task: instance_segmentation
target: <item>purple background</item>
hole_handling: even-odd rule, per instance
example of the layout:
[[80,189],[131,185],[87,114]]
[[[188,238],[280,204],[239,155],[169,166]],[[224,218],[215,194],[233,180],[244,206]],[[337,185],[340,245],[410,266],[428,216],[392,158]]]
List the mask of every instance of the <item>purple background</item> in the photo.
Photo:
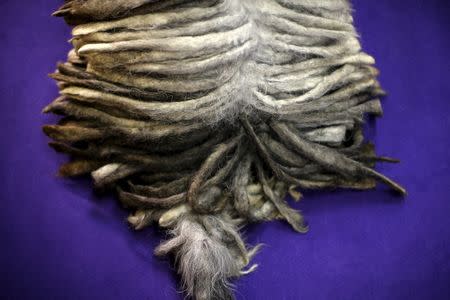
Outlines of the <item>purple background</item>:
[[[379,153],[403,159],[401,165],[380,165],[378,169],[405,185],[410,194],[404,202],[381,186],[377,191],[360,192],[305,192],[305,201],[294,205],[304,212],[312,230],[306,235],[295,234],[285,223],[275,222],[251,226],[245,233],[251,244],[262,242],[268,244],[255,259],[261,268],[237,282],[237,298],[243,299],[450,299],[450,131],[449,44],[449,2],[445,0],[380,0],[374,1],[358,0],[354,3],[356,24],[361,35],[364,49],[376,57],[381,74],[380,80],[390,96],[384,101],[385,116],[371,128]],[[63,1],[53,0],[14,1],[2,0],[0,4],[1,18],[0,129],[2,142],[0,160],[1,199],[0,238],[0,299],[183,299],[177,292],[177,279],[167,261],[152,257],[152,250],[164,236],[157,228],[135,233],[125,223],[126,214],[110,196],[99,198],[94,196],[88,180],[62,180],[53,176],[59,164],[67,159],[50,150],[39,126],[53,122],[55,118],[42,115],[39,111],[57,95],[57,87],[46,75],[54,70],[56,62],[64,59],[68,49],[69,29],[61,20],[48,16]]]

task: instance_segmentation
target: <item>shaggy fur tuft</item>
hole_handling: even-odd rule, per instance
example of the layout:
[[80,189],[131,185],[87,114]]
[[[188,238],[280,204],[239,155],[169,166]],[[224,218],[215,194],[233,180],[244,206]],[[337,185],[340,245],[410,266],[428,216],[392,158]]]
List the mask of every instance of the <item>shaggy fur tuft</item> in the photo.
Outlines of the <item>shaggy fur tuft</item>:
[[[248,251],[238,233],[236,228],[231,222],[227,221],[228,217],[216,216],[196,216],[188,215],[179,218],[175,227],[171,232],[172,238],[160,245],[155,251],[157,256],[173,253],[178,266],[178,271],[183,280],[183,286],[187,294],[197,299],[235,299],[231,293],[229,280],[249,271],[242,271],[256,252],[258,247]],[[254,270],[257,265],[253,265],[250,270]]]

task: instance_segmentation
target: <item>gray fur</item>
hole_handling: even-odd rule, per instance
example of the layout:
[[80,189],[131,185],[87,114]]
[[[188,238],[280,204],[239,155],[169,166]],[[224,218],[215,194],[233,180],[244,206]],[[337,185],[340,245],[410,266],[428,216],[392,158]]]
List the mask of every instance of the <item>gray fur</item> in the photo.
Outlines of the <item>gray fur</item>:
[[350,3],[346,0],[68,0],[55,14],[74,24],[68,61],[59,65],[56,73],[51,75],[58,83],[61,95],[43,110],[65,116],[59,124],[44,126],[44,132],[55,141],[49,143],[55,150],[71,155],[74,160],[60,167],[60,176],[76,176],[90,173],[97,188],[115,190],[122,205],[133,210],[127,221],[138,230],[155,223],[169,230],[171,236],[156,249],[156,255],[173,254],[186,294],[196,299],[233,299],[231,280],[254,270],[256,266],[245,269],[259,248],[248,249],[239,233],[239,226],[249,222],[284,219],[298,232],[306,232],[308,228],[300,212],[290,208],[284,197],[288,193],[298,200],[302,195],[294,189],[344,188],[365,189],[373,188],[379,180],[402,194],[407,193],[400,185],[372,169],[376,161],[396,162],[389,158],[376,156],[373,145],[365,142],[362,129],[365,114],[382,115],[380,99],[384,94],[376,79],[378,72],[372,65],[376,62],[370,55],[363,53],[353,24]]
[[240,276],[243,268],[248,264],[250,256],[254,255],[254,251],[248,251],[240,238],[234,225],[226,221],[227,217],[213,216],[196,216],[186,215],[178,219],[177,224],[171,232],[172,238],[167,241],[162,243],[154,252],[158,255],[165,255],[169,253],[174,254],[176,262],[178,265],[178,273],[182,276],[183,284],[186,293],[196,299],[215,299],[222,300],[234,298],[230,291],[231,286],[229,280]]

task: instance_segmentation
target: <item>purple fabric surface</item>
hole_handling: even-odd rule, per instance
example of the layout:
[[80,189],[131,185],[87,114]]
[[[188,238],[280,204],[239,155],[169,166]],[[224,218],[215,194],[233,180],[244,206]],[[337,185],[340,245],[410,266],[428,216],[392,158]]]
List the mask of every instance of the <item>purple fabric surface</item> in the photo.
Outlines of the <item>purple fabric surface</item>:
[[[410,195],[403,201],[382,186],[375,191],[359,192],[343,191],[305,192],[304,201],[293,205],[303,211],[310,225],[310,232],[305,235],[297,234],[281,221],[250,226],[246,231],[247,241],[252,244],[262,242],[267,245],[254,260],[261,265],[256,272],[238,280],[236,288],[239,299],[450,299],[450,108],[449,57],[450,3],[445,0],[379,0],[375,1],[355,0],[354,4],[356,25],[361,34],[364,49],[376,57],[382,85],[390,94],[384,101],[385,116],[374,124],[369,132],[376,142],[379,154],[401,158],[401,165],[379,165],[377,169],[406,185]],[[0,2],[1,19],[0,128],[2,142],[0,160],[1,199],[0,238],[0,299],[183,299],[178,292],[177,279],[168,261],[155,258],[151,252],[164,236],[160,230],[152,229],[137,233],[127,227],[126,212],[109,196],[99,198],[93,195],[89,180],[62,180],[53,176],[64,157],[56,154],[46,145],[47,141],[40,128],[43,124],[53,122],[55,118],[42,115],[40,110],[57,95],[57,87],[46,75],[54,70],[56,62],[64,59],[68,49],[69,28],[61,20],[48,16],[63,1],[53,0],[16,1],[4,0]]]

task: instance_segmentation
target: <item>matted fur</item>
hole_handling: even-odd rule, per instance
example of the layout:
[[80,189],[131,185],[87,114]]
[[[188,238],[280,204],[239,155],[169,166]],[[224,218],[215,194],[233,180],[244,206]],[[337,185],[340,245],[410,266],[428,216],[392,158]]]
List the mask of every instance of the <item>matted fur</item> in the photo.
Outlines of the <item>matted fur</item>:
[[373,145],[363,140],[362,123],[366,114],[382,115],[380,99],[384,94],[377,81],[373,58],[362,52],[352,21],[350,4],[345,0],[110,0],[69,0],[55,13],[74,25],[72,43],[74,48],[52,77],[58,81],[61,95],[43,111],[64,115],[58,125],[45,126],[43,131],[54,140],[50,145],[58,151],[70,154],[73,160],[61,167],[60,175],[75,176],[91,173],[97,188],[116,190],[122,203],[133,211],[128,220],[138,230],[156,222],[168,229],[171,237],[156,249],[158,255],[173,254],[187,294],[197,299],[231,299],[230,280],[255,269],[244,270],[259,247],[249,250],[239,235],[237,227],[249,222],[284,219],[298,232],[307,232],[303,217],[283,199],[288,192],[297,200],[302,196],[297,189],[338,188],[372,189],[379,180],[402,194],[406,193],[403,187],[372,169],[376,161],[396,162],[392,158],[376,156]]

